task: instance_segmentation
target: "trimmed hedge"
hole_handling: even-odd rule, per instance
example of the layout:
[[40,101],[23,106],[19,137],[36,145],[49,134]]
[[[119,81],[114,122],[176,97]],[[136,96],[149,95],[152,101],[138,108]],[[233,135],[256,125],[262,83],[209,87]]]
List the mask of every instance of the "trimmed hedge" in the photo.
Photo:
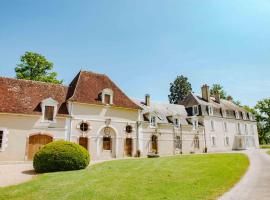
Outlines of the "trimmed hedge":
[[89,164],[90,160],[90,156],[87,150],[83,147],[77,144],[71,142],[63,141],[56,141],[46,145],[37,152],[34,157],[33,164],[35,171],[39,173],[49,172],[64,171],[74,170],[78,170],[86,168]]

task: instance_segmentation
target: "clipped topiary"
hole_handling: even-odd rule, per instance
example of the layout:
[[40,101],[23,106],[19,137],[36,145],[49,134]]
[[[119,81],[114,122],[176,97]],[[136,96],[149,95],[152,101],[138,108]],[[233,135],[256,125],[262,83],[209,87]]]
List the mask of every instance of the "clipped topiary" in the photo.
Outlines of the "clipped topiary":
[[33,164],[35,171],[39,173],[49,172],[64,171],[74,170],[78,170],[86,168],[89,164],[90,160],[90,156],[87,150],[83,147],[77,144],[71,142],[63,141],[56,141],[46,145],[37,152],[34,157]]

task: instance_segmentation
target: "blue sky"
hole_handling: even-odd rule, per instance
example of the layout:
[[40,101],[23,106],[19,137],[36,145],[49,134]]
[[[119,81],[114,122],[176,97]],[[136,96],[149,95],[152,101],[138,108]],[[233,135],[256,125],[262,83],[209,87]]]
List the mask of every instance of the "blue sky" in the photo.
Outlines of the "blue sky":
[[159,101],[166,101],[169,90],[169,84],[176,76],[182,74],[188,77],[196,93],[200,93],[200,86],[204,83],[210,84],[219,83],[223,85],[226,91],[244,104],[255,105],[258,100],[270,97],[270,1],[264,0],[206,0],[202,1],[196,0],[146,0],[105,0],[92,1],[88,0],[56,0],[37,1],[33,0],[0,0],[0,76],[15,77],[14,68],[19,62],[19,58],[26,51],[34,51],[42,54],[55,64],[55,70],[67,85],[77,73],[81,69],[107,74],[130,97],[143,98],[145,93],[150,93],[153,99]]

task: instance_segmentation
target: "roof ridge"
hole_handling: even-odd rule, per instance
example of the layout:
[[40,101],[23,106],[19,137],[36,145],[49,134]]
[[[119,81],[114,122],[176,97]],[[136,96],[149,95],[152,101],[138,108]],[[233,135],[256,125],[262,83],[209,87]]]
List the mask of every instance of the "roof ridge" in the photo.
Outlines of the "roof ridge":
[[80,73],[85,73],[97,75],[101,76],[105,76],[108,77],[106,74],[94,72],[93,71],[81,70],[80,69]]
[[17,81],[26,82],[30,82],[38,84],[53,85],[65,87],[69,88],[68,87],[67,85],[54,83],[46,82],[38,81],[34,80],[20,79],[8,77],[0,76],[0,79],[7,79]]

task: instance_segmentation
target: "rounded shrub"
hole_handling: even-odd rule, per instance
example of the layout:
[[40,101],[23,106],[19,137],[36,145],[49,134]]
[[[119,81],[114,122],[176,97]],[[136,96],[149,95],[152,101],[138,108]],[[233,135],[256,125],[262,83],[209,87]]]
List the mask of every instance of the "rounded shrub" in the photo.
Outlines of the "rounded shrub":
[[86,168],[89,164],[90,160],[90,156],[87,150],[83,147],[77,144],[71,142],[63,141],[56,141],[46,145],[37,152],[34,157],[33,164],[35,171],[39,173],[50,172],[62,171],[77,170]]

